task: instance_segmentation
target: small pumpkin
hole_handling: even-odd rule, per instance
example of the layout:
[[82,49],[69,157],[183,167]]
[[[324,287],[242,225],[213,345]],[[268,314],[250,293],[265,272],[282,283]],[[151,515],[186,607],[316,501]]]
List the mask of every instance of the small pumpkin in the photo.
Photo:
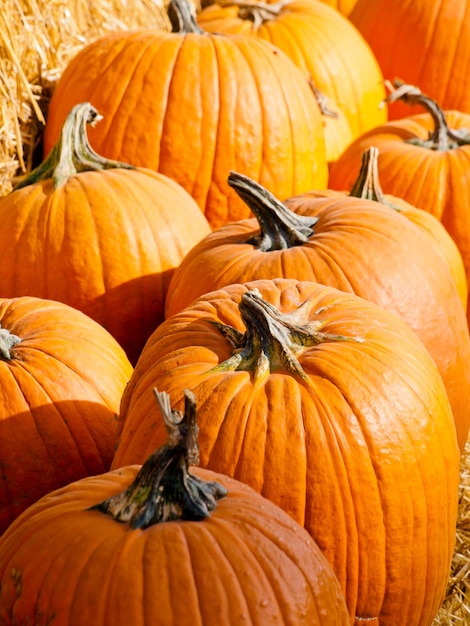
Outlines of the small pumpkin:
[[[354,138],[387,120],[387,108],[381,105],[386,95],[382,74],[377,62],[367,43],[347,18],[336,10],[317,0],[292,0],[270,3],[241,0],[213,4],[199,12],[197,16],[198,23],[208,32],[241,33],[268,41],[286,53],[311,80],[315,88],[328,99],[328,108],[339,116],[337,120],[329,118],[326,137],[328,162],[334,161]],[[341,127],[341,144],[334,150],[334,142],[329,140],[331,134],[338,136]],[[344,115],[349,127],[345,129],[342,121]]]
[[166,442],[140,466],[133,466],[73,483],[48,495],[25,512],[0,540],[0,620],[3,626],[32,623],[38,626],[53,623],[57,626],[127,626],[146,623],[155,626],[217,626],[247,622],[257,626],[298,626],[303,623],[315,626],[348,626],[349,618],[339,584],[325,558],[307,533],[281,510],[241,483],[219,474],[190,467],[198,462],[197,435],[194,397],[187,391],[185,414],[170,409],[167,394],[157,393],[168,433]]
[[281,507],[306,528],[331,563],[345,594],[351,618],[377,618],[381,626],[430,624],[444,595],[455,538],[459,476],[459,452],[451,408],[438,368],[414,331],[397,315],[357,296],[313,282],[279,279],[233,284],[205,295],[163,323],[149,339],[123,395],[114,468],[142,461],[166,436],[152,415],[153,386],[166,389],[176,409],[181,407],[184,389],[191,389],[197,398],[201,466],[229,475],[248,484]]
[[[389,84],[390,92],[388,99],[391,103],[402,101],[410,105],[419,105],[427,111],[384,124],[354,140],[330,169],[329,188],[342,190],[352,188],[361,162],[363,152],[372,145],[378,148],[381,185],[385,193],[400,197],[414,206],[429,212],[441,222],[455,242],[461,254],[465,267],[468,287],[470,282],[470,180],[466,173],[470,165],[470,114],[457,111],[446,111],[434,100],[422,92],[418,87],[396,80]],[[467,316],[470,309],[467,303]]]
[[122,394],[132,372],[132,367],[120,345],[103,327],[81,312],[65,304],[45,299],[24,296],[0,301],[0,535],[19,514],[45,494],[74,480],[108,470],[113,456],[117,431],[117,417]]
[[163,319],[166,293],[172,273],[187,252],[201,239],[211,231],[210,226],[194,200],[182,187],[167,177],[147,169],[105,159],[93,151],[88,141],[86,127],[100,121],[101,115],[90,103],[84,102],[72,108],[63,127],[61,137],[47,159],[9,194],[0,199],[0,247],[6,260],[0,264],[0,296],[7,298],[28,295],[61,301],[80,310],[105,327],[123,347],[132,363],[136,361],[148,336]]
[[104,117],[103,123],[90,131],[90,144],[103,156],[158,171],[179,183],[196,201],[213,228],[247,215],[247,207],[226,184],[229,169],[236,169],[273,188],[281,197],[326,184],[328,173],[322,115],[307,79],[286,54],[267,42],[241,35],[216,35],[205,32],[196,24],[187,0],[172,0],[169,6],[174,32],[153,28],[116,32],[91,42],[69,61],[58,82],[50,102],[44,136],[44,149],[46,155],[55,143],[68,111],[79,102],[91,102]]
[[433,357],[444,379],[454,412],[461,450],[465,444],[470,426],[470,339],[464,307],[447,264],[429,236],[404,216],[374,201],[352,197],[330,190],[308,192],[283,203],[265,188],[242,175],[232,172],[229,176],[229,182],[245,200],[256,217],[228,224],[209,234],[189,252],[175,271],[168,290],[165,314],[167,319],[187,306],[199,296],[230,284],[279,277],[320,282],[365,298],[401,316],[418,335]]

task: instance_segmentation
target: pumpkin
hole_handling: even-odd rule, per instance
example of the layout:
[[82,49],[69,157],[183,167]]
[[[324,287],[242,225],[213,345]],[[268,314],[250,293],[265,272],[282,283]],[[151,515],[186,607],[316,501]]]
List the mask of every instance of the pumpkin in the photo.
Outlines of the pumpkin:
[[7,298],[28,295],[61,301],[80,310],[104,326],[123,347],[132,363],[136,361],[146,340],[163,318],[166,293],[172,273],[187,252],[201,239],[211,231],[210,226],[194,200],[183,188],[169,178],[148,169],[134,167],[102,158],[91,149],[86,136],[86,126],[97,122],[100,118],[98,111],[88,103],[80,103],[71,110],[63,128],[61,137],[47,159],[9,194],[0,199],[0,246],[7,261],[0,264],[0,296]]
[[[348,19],[336,10],[317,0],[293,0],[267,4],[263,2],[247,2],[243,0],[233,0],[229,3],[214,4],[199,12],[197,18],[200,25],[209,32],[237,33],[241,32],[268,41],[285,52],[311,80],[314,86],[327,98],[329,109],[338,116],[337,120],[329,118],[326,129],[327,157],[329,162],[334,161],[355,137],[387,120],[387,109],[380,106],[386,95],[382,74],[375,58],[366,42]],[[348,123],[347,129],[342,122],[343,115]],[[330,141],[331,130],[336,131]],[[340,142],[337,137],[341,128]]]
[[166,319],[183,309],[199,296],[230,284],[265,278],[283,277],[320,282],[365,298],[401,316],[419,336],[435,360],[444,379],[456,420],[460,447],[465,445],[470,425],[470,340],[464,308],[448,266],[428,235],[399,213],[370,200],[351,197],[329,190],[305,193],[281,203],[270,191],[244,176],[233,172],[229,176],[229,182],[245,200],[257,217],[228,224],[209,234],[188,253],[172,277],[166,300]]
[[161,324],[148,341],[123,395],[114,468],[142,461],[166,436],[152,415],[153,386],[167,390],[176,409],[181,407],[184,389],[190,389],[197,399],[201,466],[242,480],[286,511],[308,530],[332,565],[344,591],[351,618],[377,618],[381,626],[429,624],[443,598],[455,535],[457,491],[459,480],[459,454],[452,412],[441,377],[431,356],[412,329],[399,316],[353,294],[308,281],[277,279],[234,284],[200,297],[191,305]]
[[357,179],[349,193],[350,196],[370,199],[390,207],[399,212],[416,225],[426,234],[435,245],[437,250],[441,253],[447,264],[454,280],[465,311],[467,306],[468,291],[465,270],[462,257],[456,244],[440,221],[429,212],[415,207],[401,198],[388,194],[384,194],[380,183],[378,169],[379,150],[372,146],[366,149],[362,156],[361,168]]
[[168,440],[140,466],[133,466],[73,483],[48,495],[25,512],[0,540],[0,621],[4,626],[31,623],[41,626],[52,623],[58,626],[89,626],[150,624],[157,626],[217,626],[246,622],[258,626],[297,626],[303,623],[313,626],[347,626],[349,621],[344,599],[337,580],[325,558],[306,532],[280,509],[243,484],[220,474],[188,467],[197,462],[197,432],[194,397],[187,391],[185,415],[169,408],[167,394],[157,393],[168,431]]
[[[333,189],[349,189],[353,183],[364,151],[372,145],[378,149],[381,185],[385,193],[400,197],[414,206],[429,212],[442,223],[455,242],[461,254],[465,267],[468,287],[470,283],[470,206],[467,199],[470,193],[470,184],[466,171],[470,164],[470,114],[454,111],[444,111],[437,102],[421,92],[420,88],[397,81],[390,85],[391,92],[388,98],[392,103],[402,99],[405,103],[422,105],[426,112],[387,123],[363,135],[354,141],[331,168],[329,186]],[[470,308],[467,303],[467,317]]]
[[67,64],[52,95],[44,135],[44,147],[46,155],[56,140],[66,115],[75,103],[89,101],[104,117],[103,123],[89,132],[90,144],[103,156],[158,171],[179,183],[196,200],[212,227],[247,216],[247,207],[226,184],[229,169],[236,169],[275,189],[282,197],[326,184],[328,173],[322,115],[307,79],[286,54],[265,41],[240,35],[223,36],[203,33],[195,23],[184,0],[173,0],[170,5],[176,31],[171,33],[155,28],[142,29],[112,33],[88,44]]
[[107,331],[80,311],[60,302],[24,296],[10,299],[0,299],[0,526],[0,535],[20,513],[45,494],[73,480],[108,470],[113,456],[116,436],[116,419],[123,391],[132,373],[132,367],[123,350]]
[[[391,80],[398,77],[408,83],[419,85],[421,89],[439,102],[444,109],[461,111],[470,114],[470,79],[468,71],[470,60],[470,49],[467,43],[470,37],[470,2],[466,0],[414,0],[410,3],[399,0],[358,0],[349,15],[350,20],[369,44],[380,66],[385,78]],[[389,119],[396,119],[417,113],[419,109],[411,111],[402,103],[390,108]]]
[[352,10],[357,0],[322,0],[320,1],[334,8],[339,11],[344,15],[348,17]]

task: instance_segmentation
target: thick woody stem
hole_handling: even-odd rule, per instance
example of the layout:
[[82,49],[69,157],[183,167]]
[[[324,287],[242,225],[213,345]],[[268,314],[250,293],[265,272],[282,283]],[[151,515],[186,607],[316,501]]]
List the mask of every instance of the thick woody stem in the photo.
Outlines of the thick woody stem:
[[444,112],[435,100],[422,93],[420,89],[414,85],[410,85],[399,79],[394,79],[393,83],[385,80],[385,84],[390,93],[385,100],[390,103],[400,100],[411,105],[419,105],[423,107],[428,111],[432,118],[434,123],[434,129],[429,134],[428,140],[424,141],[417,139],[408,140],[410,142],[434,150],[444,151],[453,149],[470,143],[470,136],[465,128],[457,130],[450,129],[447,123]]
[[98,510],[113,517],[116,521],[130,524],[132,528],[144,529],[150,526],[167,521],[185,520],[198,521],[207,518],[216,505],[216,501],[226,495],[225,487],[216,482],[204,481],[189,472],[189,465],[199,463],[198,431],[196,420],[196,403],[193,393],[189,390],[185,390],[185,405],[184,414],[171,408],[168,394],[153,389],[164,420],[168,435],[167,442],[147,459],[134,480],[126,490],[93,506],[90,510]]
[[313,227],[318,221],[317,217],[304,216],[298,215],[289,209],[264,187],[246,176],[235,172],[230,172],[227,182],[247,205],[258,220],[260,227],[260,234],[251,238],[246,242],[254,245],[258,249],[265,252],[290,248],[305,243],[314,232]]

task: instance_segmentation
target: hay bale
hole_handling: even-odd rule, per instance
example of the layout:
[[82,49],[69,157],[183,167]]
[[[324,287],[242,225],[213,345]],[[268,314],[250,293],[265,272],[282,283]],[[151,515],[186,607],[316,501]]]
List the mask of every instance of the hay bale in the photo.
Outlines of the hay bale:
[[69,59],[88,43],[110,31],[142,27],[151,24],[169,31],[170,26],[163,0],[73,0],[3,0],[0,18],[0,196],[11,190],[15,177],[24,175],[41,161],[40,147],[48,104],[57,80]]
[[459,509],[456,536],[456,543],[446,596],[439,612],[432,626],[454,626],[466,624],[470,624],[470,441],[468,441],[462,457],[461,466]]

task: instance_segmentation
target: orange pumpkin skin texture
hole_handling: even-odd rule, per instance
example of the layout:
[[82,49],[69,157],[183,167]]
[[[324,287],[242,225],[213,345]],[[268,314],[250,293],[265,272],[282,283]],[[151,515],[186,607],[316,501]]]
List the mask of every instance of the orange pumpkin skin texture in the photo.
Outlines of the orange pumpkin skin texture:
[[319,282],[365,298],[401,316],[416,332],[433,357],[444,380],[454,412],[460,446],[463,451],[470,427],[470,340],[464,308],[448,266],[427,235],[400,214],[371,200],[352,198],[331,190],[301,194],[284,202],[286,206],[299,215],[319,218],[310,236],[301,245],[265,251],[249,240],[260,232],[258,220],[252,218],[229,224],[211,233],[191,250],[176,270],[169,287],[166,304],[167,319],[190,304],[199,296],[230,284],[279,277]]
[[116,420],[122,393],[133,370],[123,350],[107,331],[82,313],[62,303],[30,297],[22,297],[11,299],[0,299],[1,344],[13,334],[21,340],[0,356],[0,475],[0,534],[26,508],[46,493],[73,480],[108,470],[114,453],[116,433]]
[[[430,624],[444,593],[455,533],[459,454],[450,406],[436,366],[415,333],[396,315],[358,297],[319,284],[282,279],[235,284],[205,295],[181,312],[164,322],[148,341],[123,397],[118,448],[113,462],[115,468],[145,457],[166,435],[152,417],[152,386],[166,389],[178,407],[185,387],[191,389],[197,398],[201,466],[225,473],[249,484],[303,524],[330,561],[344,591],[351,617],[379,617],[380,626]],[[232,344],[209,320],[245,330],[238,307],[243,294],[256,287],[264,299],[285,314],[309,300],[307,320],[320,322],[320,331],[351,338],[343,341],[323,341],[299,351],[296,356],[307,377],[303,379],[273,364],[272,371],[229,370],[221,365],[235,352]]]
[[357,1],[358,0],[320,0],[325,4],[334,8],[341,12],[343,15],[347,16],[351,13],[352,9]]
[[[431,116],[427,112],[387,123],[365,134],[353,142],[333,165],[330,172],[329,187],[340,190],[348,189],[353,181],[361,160],[362,153],[371,146],[375,146],[379,151],[380,180],[384,193],[400,197],[409,203],[434,215],[444,226],[455,242],[460,252],[464,263],[468,286],[470,282],[470,185],[466,172],[470,164],[470,145],[463,145],[447,150],[435,150],[409,143],[409,139],[426,141],[434,126]],[[470,115],[456,111],[445,111],[445,116],[449,127],[455,130],[470,128]],[[469,309],[467,302],[467,317]]]
[[323,626],[326,618],[330,626],[346,626],[350,623],[339,585],[327,561],[306,532],[280,509],[241,483],[207,470],[195,469],[192,473],[206,480],[216,480],[228,489],[228,495],[218,502],[210,517],[201,521],[169,521],[141,530],[135,530],[97,511],[84,510],[123,489],[136,477],[139,466],[133,466],[76,482],[45,497],[29,509],[0,540],[0,620],[3,626],[31,623],[40,626],[51,624],[58,626],[213,626],[248,623],[258,626],[300,625]]
[[44,137],[46,155],[56,141],[65,116],[75,103],[88,101],[99,110],[105,119],[88,133],[94,149],[103,156],[158,171],[179,183],[196,200],[212,227],[248,216],[246,207],[226,184],[228,170],[236,169],[275,189],[282,197],[327,184],[328,174],[322,116],[306,78],[287,56],[264,41],[239,35],[231,36],[169,33],[156,29],[110,34],[90,44],[68,63],[58,83],[50,103]]
[[[443,109],[463,111],[470,114],[470,80],[468,71],[470,52],[467,43],[470,37],[470,2],[466,0],[416,0],[407,3],[401,0],[358,0],[348,17],[370,45],[385,78],[391,80],[397,77],[411,84],[418,85],[423,91],[439,101]],[[402,102],[389,108],[389,120],[397,119],[419,112],[418,107],[411,111]]]
[[87,144],[74,139],[74,131],[86,125],[85,119],[92,108],[86,104],[76,106],[70,113],[66,125],[67,130],[62,142],[68,150],[86,151],[89,160],[96,159],[98,170],[92,170],[81,161],[57,182],[54,177],[61,167],[54,163],[54,172],[21,187],[0,199],[0,247],[10,262],[0,264],[0,296],[7,298],[28,295],[61,301],[80,310],[105,327],[124,348],[131,362],[135,363],[147,338],[164,317],[164,303],[171,275],[186,254],[198,241],[211,232],[210,226],[194,200],[181,186],[166,176],[145,168],[131,168],[123,163],[106,170],[111,163],[91,153]]
[[465,311],[467,310],[467,302],[468,292],[465,268],[462,257],[456,244],[441,222],[429,212],[414,206],[399,197],[389,194],[384,194],[379,180],[378,163],[379,152],[375,146],[371,146],[362,154],[362,162],[358,177],[348,195],[370,199],[386,205],[397,211],[419,227],[421,231],[425,233],[440,253],[448,266],[455,283]]
[[[310,77],[314,86],[328,98],[330,108],[346,118],[349,128],[343,130],[341,152],[354,139],[367,130],[387,121],[387,108],[379,106],[386,96],[382,73],[368,45],[358,31],[345,16],[318,0],[292,0],[279,7],[278,13],[271,17],[267,17],[258,24],[247,18],[239,17],[239,7],[235,6],[224,7],[214,4],[198,13],[198,23],[205,29],[212,32],[234,33],[239,32],[268,41],[284,51],[306,75]],[[330,155],[329,161],[334,161],[339,153]],[[335,120],[329,120],[330,125],[334,126]],[[328,147],[329,133],[326,138]]]

